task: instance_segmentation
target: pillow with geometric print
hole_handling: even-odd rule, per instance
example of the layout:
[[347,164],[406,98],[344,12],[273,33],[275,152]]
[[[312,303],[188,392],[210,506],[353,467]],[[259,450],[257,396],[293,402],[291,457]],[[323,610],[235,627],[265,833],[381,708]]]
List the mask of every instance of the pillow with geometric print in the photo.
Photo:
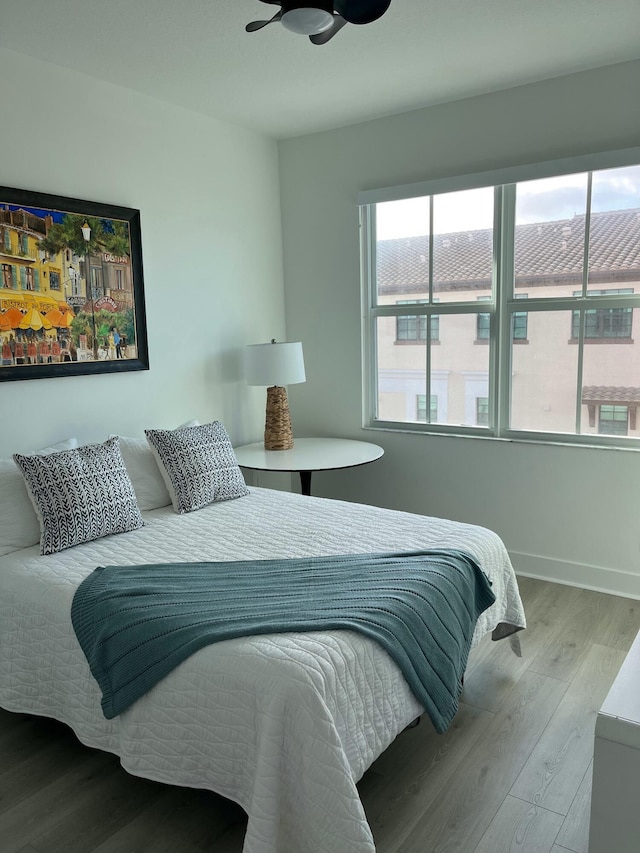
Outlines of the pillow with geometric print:
[[[0,459],[0,556],[35,545],[40,540],[40,526],[27,490],[24,479],[12,458]],[[78,447],[77,438],[71,438],[59,443],[34,452],[41,456]]]
[[82,543],[96,540],[106,536],[138,529],[144,525],[131,482],[120,451],[117,436],[97,445],[89,445],[44,456],[14,454],[13,458],[22,473],[41,528],[40,551],[42,555],[52,554]]
[[218,421],[208,424],[170,430],[144,430],[150,446],[156,457],[175,511],[182,514],[192,512],[212,503],[242,497],[249,493],[236,459],[230,439],[223,425]]

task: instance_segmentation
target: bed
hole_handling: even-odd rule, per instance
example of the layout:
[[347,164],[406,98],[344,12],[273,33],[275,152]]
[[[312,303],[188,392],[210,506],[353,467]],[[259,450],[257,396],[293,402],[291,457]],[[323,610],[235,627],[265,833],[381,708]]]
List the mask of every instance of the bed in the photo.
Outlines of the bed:
[[71,627],[70,610],[75,589],[98,565],[240,559],[258,559],[441,548],[462,549],[475,558],[491,580],[497,602],[479,617],[473,643],[502,623],[524,628],[525,619],[514,573],[502,540],[486,529],[445,520],[253,487],[247,496],[178,516],[170,506],[144,513],[145,527],[40,557],[37,545],[0,557],[0,705],[7,710],[47,716],[68,723],[83,744],[117,754],[127,772],[161,782],[212,790],[239,803],[249,815],[243,853],[371,853],[376,849],[355,785],[374,759],[423,711],[391,657],[372,640],[347,630],[258,636],[225,641],[199,650],[120,716],[107,721],[100,710],[101,696]]

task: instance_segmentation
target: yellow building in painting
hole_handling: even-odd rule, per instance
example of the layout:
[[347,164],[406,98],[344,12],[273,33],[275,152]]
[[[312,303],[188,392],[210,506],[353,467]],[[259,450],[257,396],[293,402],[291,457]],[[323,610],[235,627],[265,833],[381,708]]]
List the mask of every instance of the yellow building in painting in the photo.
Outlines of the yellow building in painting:
[[39,244],[53,223],[52,217],[41,217],[24,210],[11,210],[6,206],[0,209],[0,258],[1,268],[0,291],[0,315],[10,308],[16,308],[25,314],[34,308],[43,316],[55,309],[62,313],[71,310],[66,298],[71,295],[71,286],[76,280],[69,277],[69,267],[65,265],[64,251],[52,255],[39,249]]

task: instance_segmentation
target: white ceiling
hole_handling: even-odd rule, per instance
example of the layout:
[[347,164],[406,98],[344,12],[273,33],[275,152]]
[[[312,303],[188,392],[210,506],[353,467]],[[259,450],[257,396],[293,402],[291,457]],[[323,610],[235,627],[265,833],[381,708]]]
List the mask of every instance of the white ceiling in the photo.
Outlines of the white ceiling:
[[243,28],[248,21],[270,17],[278,8],[251,0],[0,0],[0,46],[75,70],[279,138],[309,133],[570,73],[640,58],[640,1],[631,0],[394,0],[384,17],[366,26],[347,26],[327,45],[317,46],[275,24],[248,35]]

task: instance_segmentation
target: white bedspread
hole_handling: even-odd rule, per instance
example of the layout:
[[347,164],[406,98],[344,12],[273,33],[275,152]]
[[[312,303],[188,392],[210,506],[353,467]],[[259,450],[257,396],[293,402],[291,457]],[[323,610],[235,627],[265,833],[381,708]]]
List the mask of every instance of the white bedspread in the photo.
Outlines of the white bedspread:
[[502,621],[525,626],[517,584],[504,545],[495,534],[483,528],[377,508],[254,488],[249,496],[181,516],[167,508],[144,514],[147,525],[141,530],[110,537],[50,556],[40,557],[36,546],[0,558],[0,705],[6,709],[48,716],[69,723],[82,743],[118,754],[129,773],[168,783],[210,789],[239,802],[249,816],[244,853],[372,853],[375,848],[355,784],[367,768],[405,726],[423,712],[394,662],[372,641],[350,631],[296,633],[235,639],[207,647],[192,656],[118,718],[107,721],[100,710],[100,695],[71,627],[70,608],[76,585],[98,565],[283,557],[444,547],[463,549],[475,557],[492,581],[497,602],[479,618],[474,642]]

